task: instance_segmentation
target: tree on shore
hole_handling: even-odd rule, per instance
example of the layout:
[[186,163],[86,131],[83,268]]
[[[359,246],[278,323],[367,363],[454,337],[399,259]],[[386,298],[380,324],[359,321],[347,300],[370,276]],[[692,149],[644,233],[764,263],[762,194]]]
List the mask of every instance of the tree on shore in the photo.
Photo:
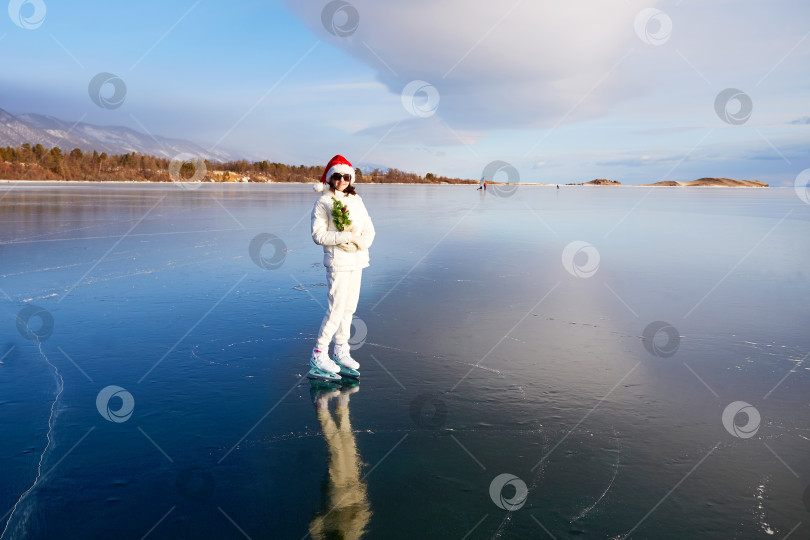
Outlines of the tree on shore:
[[[58,147],[48,149],[39,144],[25,143],[19,146],[0,147],[0,179],[45,180],[132,181],[171,182],[168,171],[171,160],[165,158],[134,152],[110,156],[106,152],[84,151],[78,147],[66,152]],[[205,161],[206,181],[225,181],[233,179],[239,180],[246,177],[252,182],[318,182],[323,172],[322,166],[291,165],[264,160],[256,162],[241,160],[218,162]],[[357,180],[366,183],[476,183],[476,181],[454,178],[438,177],[431,173],[422,176],[393,168],[383,171],[376,169],[366,174],[356,167],[355,172]],[[180,176],[184,179],[191,179],[196,172],[193,162],[180,165]]]

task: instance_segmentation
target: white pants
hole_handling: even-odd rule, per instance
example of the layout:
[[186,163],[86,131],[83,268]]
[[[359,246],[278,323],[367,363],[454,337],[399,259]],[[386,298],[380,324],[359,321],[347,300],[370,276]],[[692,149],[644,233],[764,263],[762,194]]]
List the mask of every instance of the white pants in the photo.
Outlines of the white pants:
[[361,283],[362,269],[350,271],[328,271],[327,276],[329,289],[328,294],[328,308],[320,328],[317,343],[318,350],[326,351],[333,336],[336,344],[346,344],[350,338],[352,320],[358,304]]

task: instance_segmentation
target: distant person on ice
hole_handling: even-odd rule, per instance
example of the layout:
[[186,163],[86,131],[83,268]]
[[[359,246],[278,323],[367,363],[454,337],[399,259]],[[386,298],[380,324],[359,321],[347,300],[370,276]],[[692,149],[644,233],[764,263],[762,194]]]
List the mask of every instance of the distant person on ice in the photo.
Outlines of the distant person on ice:
[[[374,240],[375,232],[371,219],[360,196],[355,193],[355,169],[342,155],[336,155],[328,163],[319,183],[315,185],[315,190],[323,193],[313,207],[311,218],[311,234],[315,243],[323,246],[324,255],[323,262],[327,272],[328,288],[328,306],[311,356],[309,378],[330,381],[340,381],[340,375],[358,378],[360,364],[350,356],[349,340],[353,315],[357,308],[360,290],[362,269],[369,266],[369,248]],[[328,348],[333,338],[335,342],[334,352],[330,360]]]

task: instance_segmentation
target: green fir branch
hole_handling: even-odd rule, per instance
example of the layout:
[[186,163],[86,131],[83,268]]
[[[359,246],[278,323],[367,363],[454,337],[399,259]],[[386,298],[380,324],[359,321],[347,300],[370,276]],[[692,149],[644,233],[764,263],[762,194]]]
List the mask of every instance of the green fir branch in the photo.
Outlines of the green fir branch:
[[333,203],[332,213],[333,221],[339,231],[344,231],[344,228],[352,224],[349,218],[349,209],[334,197],[332,197]]

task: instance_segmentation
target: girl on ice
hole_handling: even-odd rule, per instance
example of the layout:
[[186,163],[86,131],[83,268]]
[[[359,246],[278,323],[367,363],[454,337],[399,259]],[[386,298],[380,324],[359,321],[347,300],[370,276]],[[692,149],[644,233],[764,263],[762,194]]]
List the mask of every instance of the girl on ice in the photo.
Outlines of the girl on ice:
[[[359,377],[359,363],[350,356],[349,340],[353,315],[356,310],[359,298],[362,270],[369,266],[369,250],[375,235],[373,224],[360,196],[355,193],[355,169],[342,155],[336,155],[328,162],[319,184],[315,184],[315,190],[323,193],[313,207],[311,218],[311,234],[315,243],[323,246],[324,255],[323,263],[327,270],[328,292],[328,308],[322,322],[310,362],[309,378],[330,381],[341,381],[341,375],[355,378]],[[334,337],[334,352],[330,360],[328,347]]]

